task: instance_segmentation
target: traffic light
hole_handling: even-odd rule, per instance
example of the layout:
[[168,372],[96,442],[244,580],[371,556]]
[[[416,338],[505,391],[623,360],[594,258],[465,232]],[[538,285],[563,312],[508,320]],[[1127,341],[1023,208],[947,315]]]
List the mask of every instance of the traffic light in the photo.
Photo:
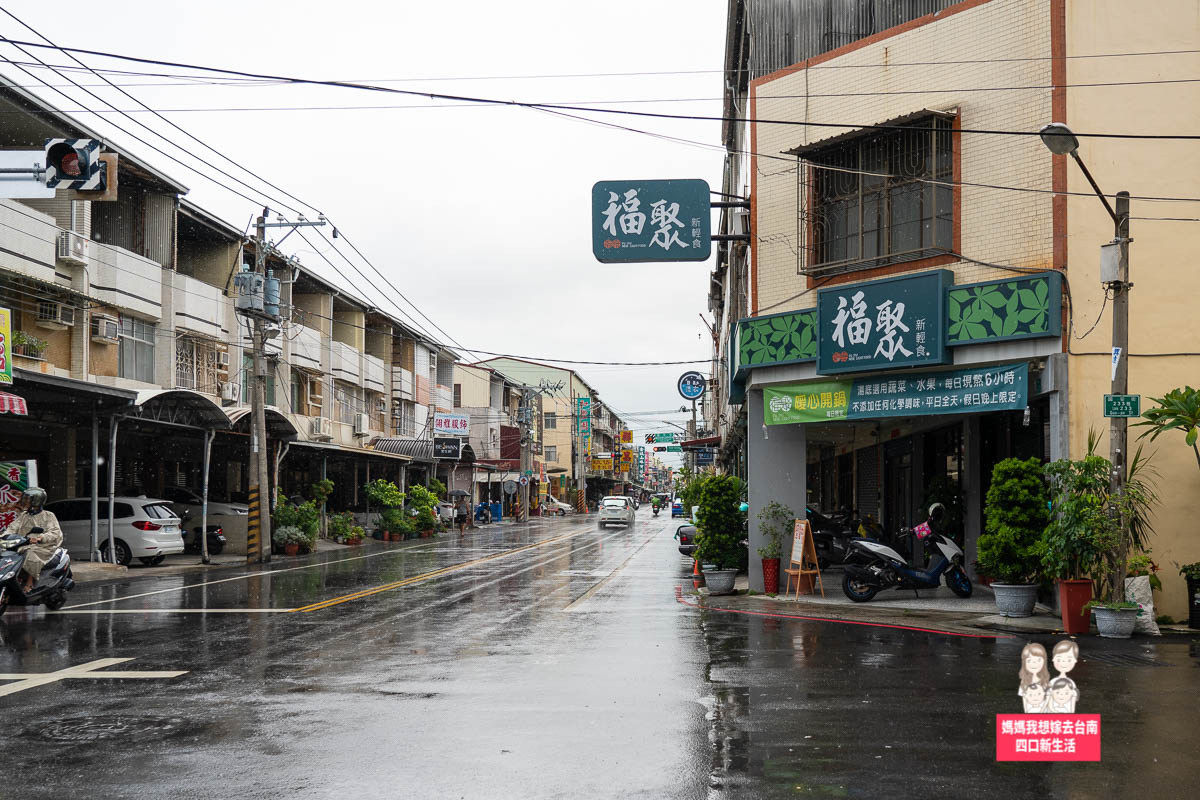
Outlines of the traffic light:
[[57,138],[45,140],[45,185],[50,188],[62,188],[80,191],[103,192],[106,187],[106,170],[100,159],[100,141],[92,139],[78,139]]

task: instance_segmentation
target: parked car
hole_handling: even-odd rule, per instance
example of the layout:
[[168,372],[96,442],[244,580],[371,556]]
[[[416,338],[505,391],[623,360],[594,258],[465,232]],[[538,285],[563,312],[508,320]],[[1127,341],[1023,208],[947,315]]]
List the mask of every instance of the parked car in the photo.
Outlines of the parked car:
[[672,502],[671,509],[671,516],[672,518],[685,516],[684,512],[683,501],[677,499]]
[[553,498],[549,498],[545,505],[546,513],[561,516],[574,512],[574,508],[566,503]]
[[675,535],[679,542],[679,551],[682,555],[690,557],[693,556],[697,546],[695,541],[696,529],[694,525],[680,525]]
[[607,496],[602,499],[599,510],[599,527],[603,528],[609,524],[618,524],[631,525],[634,521],[634,510],[631,498],[624,496]]
[[[162,562],[166,555],[184,552],[185,546],[180,527],[181,521],[166,500],[117,495],[114,500],[113,530],[114,546],[117,563],[128,566],[135,557],[145,564],[153,566]],[[90,554],[91,498],[73,498],[48,503],[46,509],[55,514],[63,531],[64,545],[72,558],[80,561],[87,560]],[[108,498],[102,498],[98,508],[98,537],[101,551],[108,561]]]
[[[169,503],[171,508],[180,519],[191,523],[199,524],[201,516],[202,504],[200,495],[192,490],[180,487],[168,487],[163,490],[162,498]],[[210,497],[208,501],[208,513],[209,517],[221,515],[242,516],[248,515],[249,507],[245,504],[216,501]]]

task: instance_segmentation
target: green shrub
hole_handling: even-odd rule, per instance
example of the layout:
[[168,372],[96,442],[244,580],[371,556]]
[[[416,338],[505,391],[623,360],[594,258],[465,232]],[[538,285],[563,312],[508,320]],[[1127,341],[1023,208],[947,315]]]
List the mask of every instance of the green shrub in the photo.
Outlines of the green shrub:
[[447,488],[445,484],[436,478],[430,480],[429,489],[435,496],[438,500],[445,500],[447,493]]
[[383,479],[378,479],[365,485],[364,490],[368,501],[374,505],[386,508],[393,508],[402,506],[406,497],[393,482]]
[[351,534],[352,530],[356,527],[353,514],[349,512],[344,512],[330,516],[328,523],[329,535],[333,538],[352,538]]
[[[1103,579],[1105,557],[1119,543],[1120,531],[1119,519],[1108,495],[1111,465],[1107,458],[1092,455],[1076,461],[1062,459],[1045,466],[1045,474],[1050,478],[1053,501],[1052,514],[1044,536],[1043,564],[1049,576],[1058,579]],[[1106,586],[1095,586],[1094,595],[1104,598]]]
[[1028,584],[1038,582],[1042,569],[1043,544],[1042,538],[1049,520],[1048,492],[1044,478],[1044,467],[1038,458],[1023,460],[1009,458],[997,463],[993,469],[991,484],[986,496],[984,509],[985,529],[978,539],[978,565],[982,572],[1002,583]]
[[384,530],[394,533],[404,533],[411,532],[412,528],[407,515],[401,508],[387,508],[380,514],[380,527]]
[[307,537],[307,542],[311,545],[316,539],[318,535],[320,522],[320,509],[313,501],[307,501],[298,505],[288,502],[285,496],[280,491],[275,508],[272,514],[272,527],[295,527],[301,530]]
[[429,508],[421,507],[418,511],[415,521],[416,530],[423,531],[436,530],[438,523],[437,519]]
[[424,509],[432,509],[437,505],[438,499],[436,495],[430,490],[418,485],[409,488],[408,497],[410,507],[417,510]]
[[323,479],[312,484],[311,489],[312,498],[314,503],[319,506],[323,504],[329,497],[332,493],[335,485],[333,481],[328,479]]
[[696,558],[702,562],[714,563],[720,569],[737,569],[747,557],[747,548],[743,541],[745,514],[739,507],[744,495],[744,483],[734,476],[723,475],[707,477],[700,487],[697,517]]

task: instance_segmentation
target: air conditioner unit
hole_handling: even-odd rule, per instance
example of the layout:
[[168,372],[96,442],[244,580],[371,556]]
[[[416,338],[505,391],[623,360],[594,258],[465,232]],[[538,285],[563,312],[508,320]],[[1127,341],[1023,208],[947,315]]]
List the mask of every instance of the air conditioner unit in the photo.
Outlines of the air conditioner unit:
[[53,301],[39,300],[36,322],[39,326],[52,329],[61,330],[74,325],[75,307]]
[[57,238],[56,257],[58,261],[79,266],[86,266],[88,262],[89,242],[85,237],[72,231],[61,231]]
[[228,350],[219,350],[216,354],[216,358],[217,366],[223,371],[227,372],[231,362],[230,359],[230,354]]
[[240,399],[241,387],[240,383],[230,382],[226,382],[221,385],[221,397],[222,401],[233,403],[237,403]]
[[377,409],[379,413],[384,413],[387,409],[387,404],[386,400],[381,397],[377,399]]
[[333,438],[332,427],[332,419],[325,417],[312,418],[311,435],[311,439],[328,440]]
[[367,414],[358,413],[354,416],[353,433],[356,436],[366,436],[368,433],[370,422]]
[[90,322],[90,335],[93,342],[109,344],[119,342],[119,321],[115,318],[104,315],[92,314]]

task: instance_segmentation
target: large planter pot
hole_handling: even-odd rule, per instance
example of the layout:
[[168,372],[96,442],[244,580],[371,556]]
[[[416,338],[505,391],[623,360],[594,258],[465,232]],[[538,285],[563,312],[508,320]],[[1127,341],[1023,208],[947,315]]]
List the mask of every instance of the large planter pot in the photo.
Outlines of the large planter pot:
[[1068,634],[1085,634],[1090,632],[1090,612],[1086,607],[1092,596],[1092,584],[1090,580],[1078,580],[1072,579],[1059,581],[1058,585],[1060,609],[1064,632]]
[[991,587],[994,593],[998,612],[1005,617],[1031,617],[1035,606],[1038,586],[1034,584],[1016,584],[992,583]]
[[1111,609],[1103,607],[1095,607],[1095,611],[1098,634],[1106,638],[1130,638],[1136,624],[1137,616],[1139,612],[1139,608],[1129,608]]
[[292,556],[298,555],[300,546],[301,545],[297,544],[290,543],[284,545],[284,551],[285,555]]
[[1200,580],[1196,580],[1190,578],[1186,580],[1188,594],[1189,610],[1189,627],[1196,629],[1200,629]]
[[763,573],[764,587],[765,594],[778,594],[780,558],[764,558],[761,560]]
[[733,594],[735,580],[737,573],[737,569],[719,569],[717,570],[708,570],[704,571],[705,583],[711,595],[724,595]]

